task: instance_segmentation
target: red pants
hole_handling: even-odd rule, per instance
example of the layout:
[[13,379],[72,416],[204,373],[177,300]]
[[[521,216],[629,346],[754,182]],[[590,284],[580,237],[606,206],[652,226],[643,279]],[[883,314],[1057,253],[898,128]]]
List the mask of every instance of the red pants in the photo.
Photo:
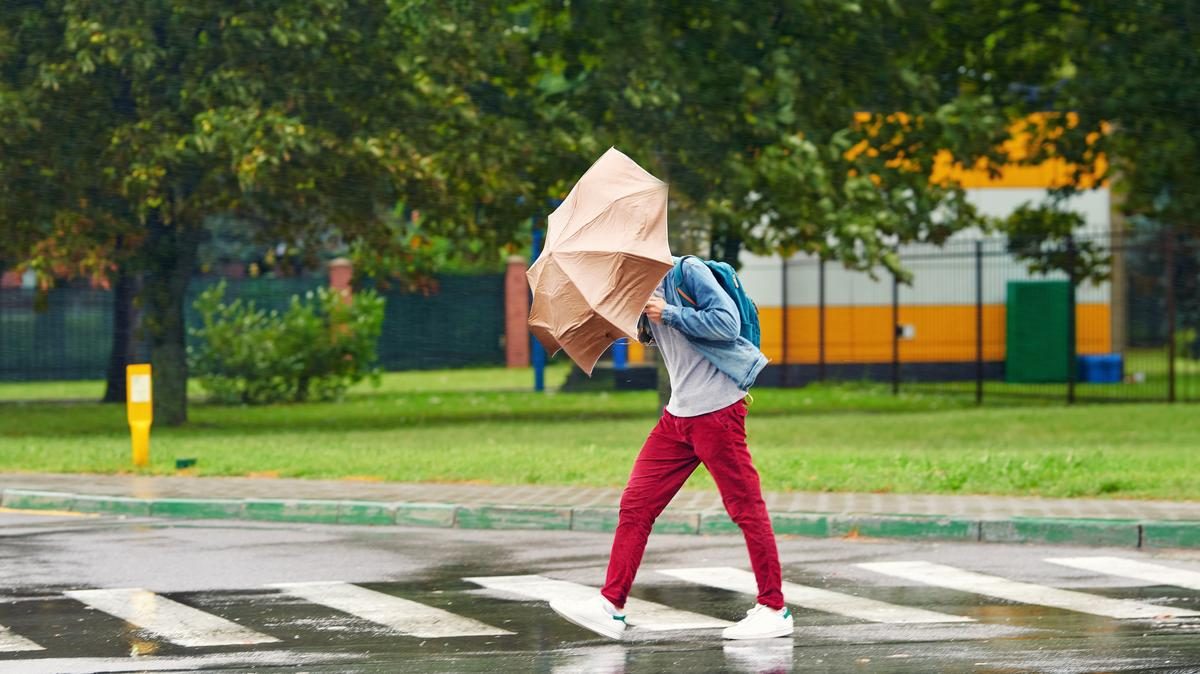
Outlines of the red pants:
[[619,518],[602,595],[619,608],[623,607],[639,566],[654,522],[699,464],[703,463],[714,479],[730,518],[742,529],[758,588],[758,603],[780,610],[784,604],[781,588],[781,570],[773,531],[761,493],[759,478],[747,449],[745,427],[746,406],[742,401],[728,407],[696,417],[677,417],[665,411],[639,453],[621,500]]

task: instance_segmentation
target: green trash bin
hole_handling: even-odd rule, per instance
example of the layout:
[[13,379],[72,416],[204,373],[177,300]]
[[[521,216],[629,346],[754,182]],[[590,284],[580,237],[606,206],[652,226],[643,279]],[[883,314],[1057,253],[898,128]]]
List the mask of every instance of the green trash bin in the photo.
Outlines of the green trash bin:
[[1006,352],[1005,381],[1012,383],[1067,383],[1073,365],[1069,345],[1070,285],[1068,281],[1040,281],[1009,281],[1007,285],[1006,310]]

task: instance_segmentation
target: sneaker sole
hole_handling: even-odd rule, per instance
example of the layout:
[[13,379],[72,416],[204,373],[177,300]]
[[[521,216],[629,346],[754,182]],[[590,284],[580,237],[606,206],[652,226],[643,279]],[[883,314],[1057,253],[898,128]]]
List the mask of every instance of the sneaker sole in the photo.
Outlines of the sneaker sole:
[[550,608],[562,618],[575,625],[582,628],[613,640],[621,640],[624,629],[604,629],[608,626],[580,620],[564,611],[559,608],[554,602],[550,602]]

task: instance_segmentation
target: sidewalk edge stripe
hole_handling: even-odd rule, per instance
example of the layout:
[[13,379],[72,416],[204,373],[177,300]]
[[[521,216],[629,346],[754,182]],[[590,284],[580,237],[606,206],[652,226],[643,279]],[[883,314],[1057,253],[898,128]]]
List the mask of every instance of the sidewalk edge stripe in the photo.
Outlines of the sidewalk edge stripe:
[[[353,525],[370,523],[445,528],[557,530],[610,533],[616,526],[600,513],[616,509],[592,506],[511,505],[329,499],[245,498],[154,498],[72,493],[16,487],[0,487],[0,506],[16,510],[54,510],[135,516],[159,516],[183,519],[243,519],[264,521],[324,523]],[[1043,543],[1136,548],[1200,548],[1200,520],[1178,520],[1046,517],[982,518],[942,515],[843,513],[782,511],[771,513],[777,524],[777,534],[813,537],[865,537],[901,540],[953,540],[1014,543]],[[716,535],[741,533],[722,511],[688,510],[664,513],[661,533]],[[395,521],[371,515],[371,522],[347,512],[347,508],[376,509],[381,513],[395,512]]]

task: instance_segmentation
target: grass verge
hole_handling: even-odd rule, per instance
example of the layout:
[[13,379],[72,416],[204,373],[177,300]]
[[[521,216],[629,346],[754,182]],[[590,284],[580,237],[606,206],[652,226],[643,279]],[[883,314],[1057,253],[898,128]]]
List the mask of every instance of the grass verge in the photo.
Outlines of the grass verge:
[[[886,386],[848,385],[756,390],[749,422],[750,446],[766,490],[998,494],[1200,499],[1200,481],[1195,479],[1195,438],[1200,437],[1200,416],[1191,405],[972,406],[967,398],[917,394],[891,395]],[[623,484],[638,448],[657,417],[654,393],[534,394],[513,389],[530,386],[527,369],[388,374],[379,389],[359,387],[344,402],[240,408],[193,404],[188,427],[154,429],[149,474],[171,474],[177,458],[198,458],[193,474],[370,479],[406,481],[611,486]],[[128,435],[122,406],[91,403],[0,403],[0,471],[130,472]],[[703,470],[688,485],[697,488],[714,488]],[[552,388],[566,374],[560,365],[548,379]]]

